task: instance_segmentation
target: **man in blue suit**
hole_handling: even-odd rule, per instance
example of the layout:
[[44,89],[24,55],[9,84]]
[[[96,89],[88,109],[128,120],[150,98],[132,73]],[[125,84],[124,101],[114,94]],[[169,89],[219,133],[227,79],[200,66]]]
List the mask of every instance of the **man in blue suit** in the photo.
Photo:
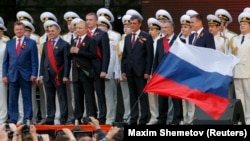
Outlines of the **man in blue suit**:
[[[146,125],[150,117],[149,104],[148,98],[147,94],[143,93],[143,88],[144,88],[151,73],[152,66],[153,60],[153,40],[151,35],[141,30],[140,29],[142,21],[141,17],[137,15],[132,15],[130,19],[130,27],[133,32],[125,37],[124,49],[122,57],[121,65],[122,75],[123,79],[127,79],[129,88],[130,96],[130,104],[131,108],[130,121],[129,125],[136,125],[139,115],[140,110],[140,114],[139,125]],[[138,102],[141,105],[139,110]]]
[[203,25],[202,16],[199,14],[195,14],[190,17],[190,25],[194,33],[189,36],[189,44],[194,44],[192,45],[203,47],[215,49],[215,43],[213,35],[208,31],[209,30],[204,29]]
[[23,123],[25,123],[32,118],[32,106],[31,95],[32,83],[35,82],[38,71],[38,53],[37,46],[35,41],[24,36],[25,30],[25,25],[19,21],[14,24],[14,31],[16,38],[8,41],[7,44],[4,56],[3,65],[3,77],[2,79],[4,83],[9,84],[9,107],[8,111],[9,115],[9,122],[16,124],[18,119],[18,104],[19,90],[21,89],[22,96],[23,100],[24,114]]

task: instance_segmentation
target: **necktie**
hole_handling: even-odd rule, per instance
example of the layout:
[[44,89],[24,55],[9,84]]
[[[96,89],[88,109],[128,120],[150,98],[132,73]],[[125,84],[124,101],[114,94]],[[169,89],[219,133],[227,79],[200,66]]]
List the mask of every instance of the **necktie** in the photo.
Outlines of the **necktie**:
[[52,40],[52,45],[54,49],[55,46],[55,40],[52,39],[51,42]]
[[135,41],[135,35],[137,34],[133,33],[132,35],[132,39],[131,43],[132,49],[134,47]]
[[194,39],[192,44],[194,45],[195,44],[197,40],[198,34],[196,31],[194,34]]
[[245,36],[242,36],[241,45],[244,41]]
[[18,41],[16,49],[16,54],[19,55],[21,48],[21,38],[19,38]]
[[81,38],[78,38],[77,47],[78,48],[80,48],[81,40]]

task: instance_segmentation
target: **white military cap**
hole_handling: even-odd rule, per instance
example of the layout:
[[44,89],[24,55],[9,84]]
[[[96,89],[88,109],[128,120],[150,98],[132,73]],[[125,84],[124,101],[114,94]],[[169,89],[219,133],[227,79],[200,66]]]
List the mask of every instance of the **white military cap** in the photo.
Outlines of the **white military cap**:
[[79,18],[74,18],[71,22],[71,26],[75,27],[77,23],[82,22],[80,21],[85,21],[83,19]]
[[111,25],[109,20],[102,16],[101,16],[99,17],[98,18],[98,25],[106,26],[110,31],[112,29],[112,25]]
[[123,25],[127,25],[131,23],[130,22],[131,15],[125,15],[122,17],[122,21]]
[[35,29],[31,22],[23,20],[21,21],[19,22],[21,22],[25,25],[25,29],[28,30],[32,31],[30,32],[35,32]]
[[135,15],[136,15],[140,17],[142,21],[143,19],[143,18],[141,14],[137,11],[133,9],[128,9],[130,10],[127,10],[125,15],[132,15],[130,16]]
[[186,15],[192,16],[200,13],[198,13],[198,12],[192,9],[190,9],[186,11]]
[[78,14],[72,11],[69,11],[65,13],[64,16],[64,20],[69,21],[71,21],[76,18],[80,18]]
[[161,30],[161,24],[157,19],[150,17],[152,18],[150,18],[147,20],[148,28],[154,28],[160,30]]
[[215,16],[219,17],[221,20],[222,21],[224,21],[230,23],[233,21],[231,14],[226,10],[224,9],[217,9],[215,13]]
[[100,16],[104,16],[106,18],[111,22],[115,21],[114,20],[114,17],[112,13],[109,9],[105,8],[100,8],[99,10],[98,8],[96,15],[97,13],[98,18]]
[[47,12],[43,12],[40,16],[40,20],[43,22],[46,22],[48,20],[52,20],[56,22],[57,22],[57,19],[53,13],[49,12],[45,11]]
[[57,26],[61,31],[61,29],[57,22],[56,22],[52,20],[47,20],[46,22],[45,20],[43,27],[44,25],[44,30],[46,30],[47,32],[48,27],[53,25]]
[[240,15],[238,16],[238,20],[239,24],[241,22],[246,22],[250,23],[250,12],[244,12],[240,13]]
[[221,20],[216,16],[212,14],[208,14],[210,15],[207,15],[208,25],[212,25],[219,26],[221,25]]
[[4,26],[4,21],[2,17],[0,15],[0,24],[3,24]]
[[3,25],[5,24],[0,23],[0,31],[7,31],[7,28]]
[[190,16],[186,14],[185,14],[181,16],[180,20],[180,24],[183,25],[190,25]]
[[18,21],[26,20],[32,23],[32,25],[34,21],[30,14],[25,11],[19,11],[16,15]]
[[243,12],[250,12],[250,7],[245,7],[247,8],[244,8]]
[[158,9],[155,15],[156,19],[159,20],[166,20],[173,21],[172,17],[169,12],[163,9],[159,9],[159,11]]

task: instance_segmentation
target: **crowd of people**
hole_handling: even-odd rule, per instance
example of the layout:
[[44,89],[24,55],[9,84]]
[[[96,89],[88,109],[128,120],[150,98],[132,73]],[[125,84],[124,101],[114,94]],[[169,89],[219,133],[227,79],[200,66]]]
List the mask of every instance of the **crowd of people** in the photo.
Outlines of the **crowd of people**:
[[40,133],[33,124],[24,124],[18,125],[18,126],[12,123],[8,123],[2,124],[0,126],[0,141],[113,141],[111,140],[119,141],[123,141],[124,137],[124,130],[122,127],[114,126],[112,127],[107,131],[102,130],[100,126],[99,122],[96,118],[92,117],[89,117],[89,123],[94,129],[95,130],[87,131],[83,130],[81,127],[76,124],[72,130],[68,128],[64,128],[61,130],[56,130],[55,132],[51,133]]
[[[88,124],[88,117],[95,117],[100,124],[112,125],[116,121],[117,109],[117,85],[121,87],[122,100],[124,111],[122,117],[124,121],[130,125],[178,125],[182,124],[191,125],[193,121],[195,112],[195,105],[189,101],[143,92],[143,89],[161,62],[163,56],[167,54],[169,49],[175,41],[179,40],[186,44],[218,50],[226,54],[232,54],[241,59],[235,67],[232,81],[229,87],[228,99],[241,99],[244,112],[246,124],[250,124],[249,94],[250,72],[250,64],[248,55],[250,46],[250,8],[246,7],[239,15],[238,19],[240,34],[236,34],[228,29],[230,24],[234,20],[227,9],[219,9],[206,16],[208,29],[204,29],[205,19],[197,11],[190,9],[180,17],[181,33],[175,33],[175,26],[171,14],[165,9],[156,10],[155,17],[147,18],[148,32],[141,29],[143,17],[139,12],[129,8],[122,18],[123,28],[123,34],[117,32],[112,29],[112,24],[115,19],[111,11],[106,8],[101,8],[97,11],[88,13],[83,17],[72,11],[65,12],[64,18],[68,26],[68,33],[61,35],[61,26],[57,23],[57,18],[53,13],[46,11],[39,16],[44,27],[44,34],[40,36],[35,33],[32,16],[26,11],[17,11],[17,20],[14,24],[14,30],[15,36],[11,38],[4,35],[7,30],[4,24],[4,20],[0,17],[0,58],[2,79],[0,86],[2,93],[0,104],[0,123],[26,124],[30,120],[32,124],[48,125],[61,124],[73,124],[76,119],[81,124]],[[38,120],[38,107],[40,107],[42,120]],[[40,98],[39,104],[35,96],[38,91]]]

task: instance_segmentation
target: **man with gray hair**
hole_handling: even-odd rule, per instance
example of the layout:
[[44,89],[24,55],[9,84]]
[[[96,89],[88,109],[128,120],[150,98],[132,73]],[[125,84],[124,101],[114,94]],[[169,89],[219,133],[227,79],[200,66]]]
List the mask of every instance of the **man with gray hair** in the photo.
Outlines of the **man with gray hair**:
[[54,124],[55,112],[55,98],[56,94],[58,94],[59,102],[60,106],[61,118],[60,120],[61,124],[66,124],[68,115],[67,103],[66,84],[68,81],[70,66],[70,62],[67,55],[68,55],[69,49],[69,44],[65,41],[59,36],[61,29],[59,25],[56,22],[52,21],[48,27],[48,39],[49,40],[44,43],[42,53],[40,67],[40,78],[40,83],[44,83],[46,92],[47,108],[47,115],[46,122],[41,124],[47,124],[52,125]]

